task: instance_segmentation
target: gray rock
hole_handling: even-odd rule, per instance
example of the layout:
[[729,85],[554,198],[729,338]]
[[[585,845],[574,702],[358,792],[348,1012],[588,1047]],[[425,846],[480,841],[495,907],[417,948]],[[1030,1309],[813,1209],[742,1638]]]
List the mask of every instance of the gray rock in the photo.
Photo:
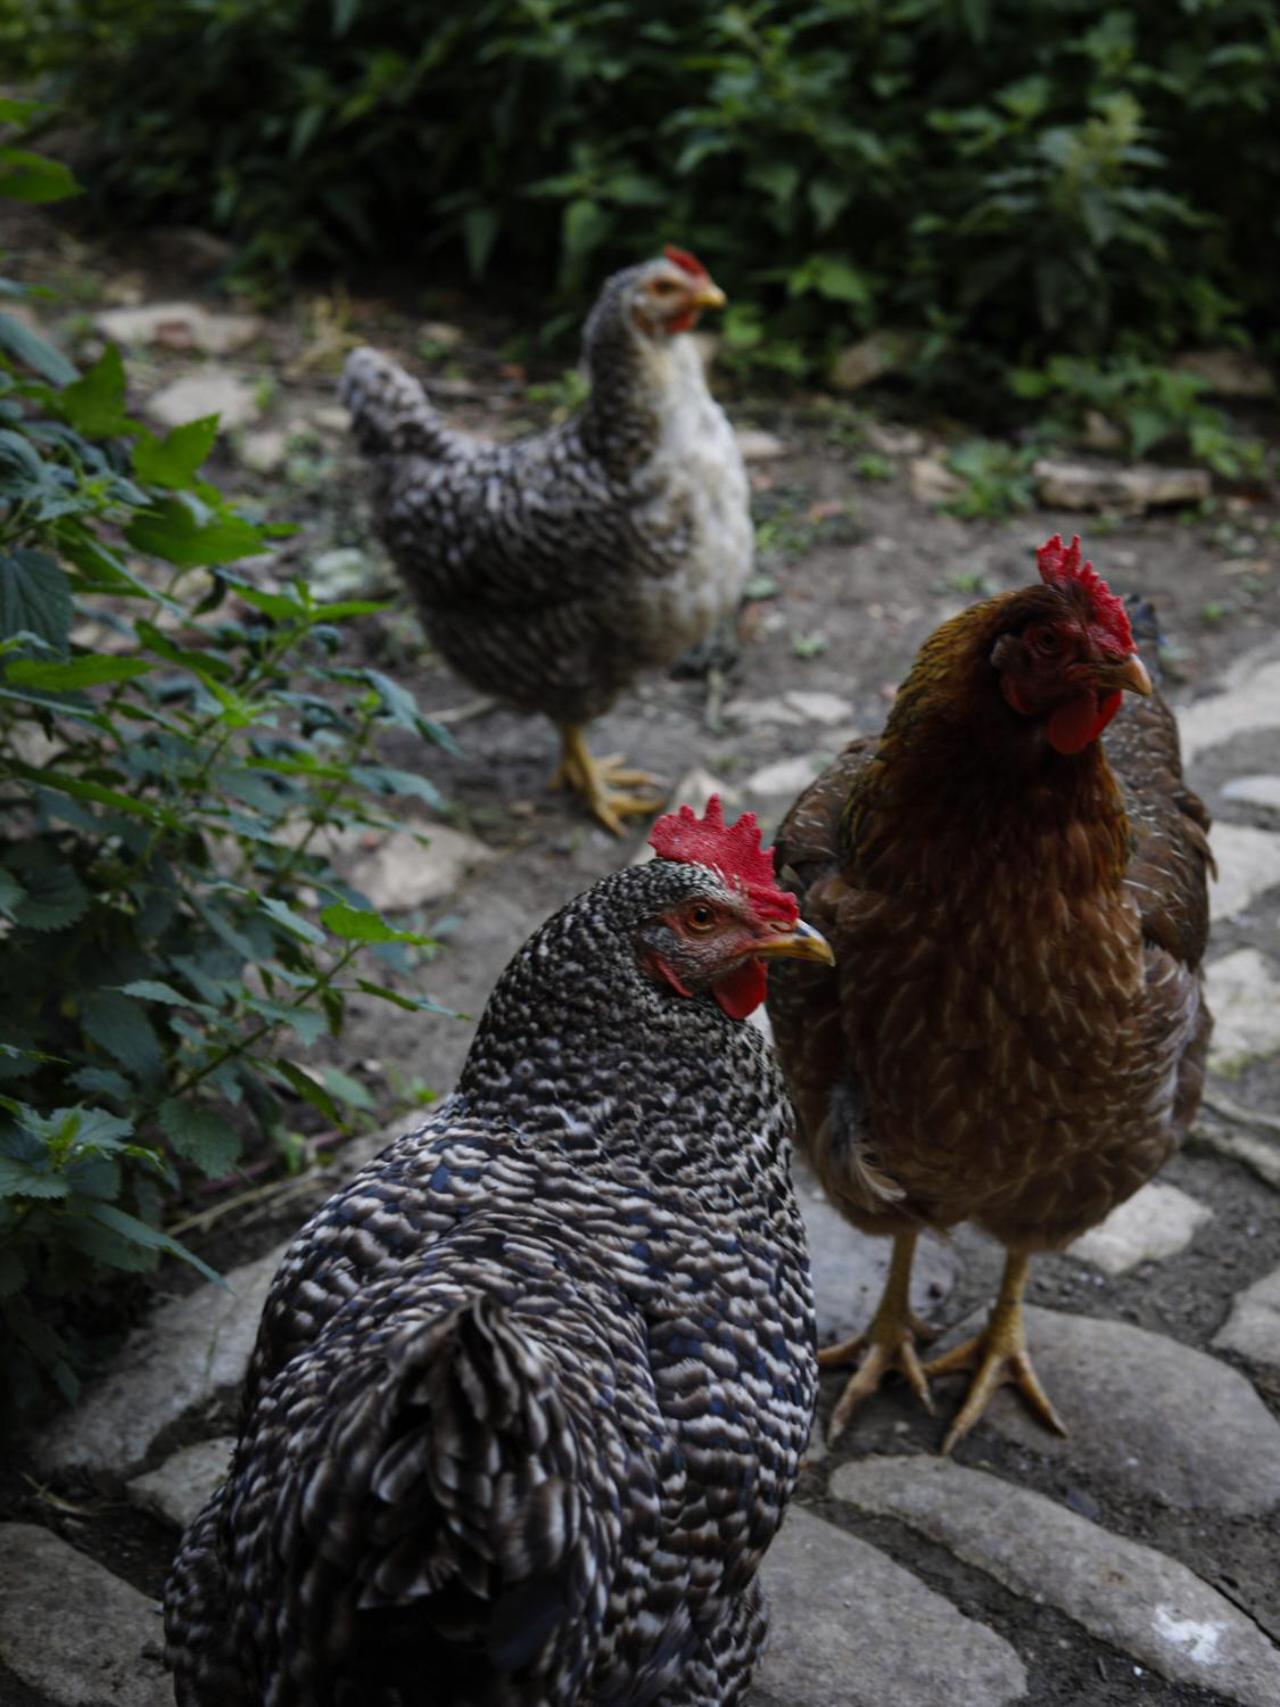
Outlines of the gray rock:
[[753,1707],[934,1707],[999,1707],[1025,1698],[1026,1671],[1013,1648],[992,1630],[964,1616],[949,1602],[875,1548],[801,1508],[793,1507],[764,1561],[761,1574],[772,1605],[771,1640],[749,1699]]
[[49,1531],[33,1524],[0,1523],[0,1658],[21,1681],[61,1707],[173,1707],[173,1684],[162,1664],[163,1635],[159,1605]]
[[1246,1707],[1272,1707],[1280,1697],[1280,1652],[1251,1619],[1181,1564],[1151,1548],[1117,1536],[1035,1492],[940,1458],[872,1458],[838,1468],[831,1480],[831,1492],[865,1512],[896,1517],[990,1575],[1017,1594],[1054,1606],[1102,1641],[1115,1645],[1169,1680],[1210,1689]]
[[1189,763],[1203,752],[1236,736],[1255,729],[1280,728],[1280,660],[1254,652],[1236,660],[1225,676],[1223,690],[1194,702],[1178,714],[1183,761]]
[[288,435],[283,429],[268,428],[246,434],[239,448],[239,459],[244,466],[254,472],[265,475],[276,473],[285,465],[288,453]]
[[1218,396],[1251,399],[1267,399],[1275,394],[1275,382],[1268,368],[1251,356],[1237,349],[1225,347],[1196,351],[1187,351],[1174,358],[1173,367],[1191,373],[1204,380],[1210,392]]
[[320,405],[311,411],[308,417],[309,423],[319,431],[332,434],[344,434],[350,429],[351,419],[349,411],[340,404]]
[[1256,948],[1240,948],[1210,963],[1206,970],[1207,999],[1215,1020],[1208,1063],[1214,1071],[1225,1074],[1237,1074],[1248,1061],[1280,1052],[1280,981],[1275,977],[1270,961]]
[[1137,515],[1149,509],[1201,502],[1209,496],[1213,485],[1208,471],[1200,468],[1171,468],[1154,465],[1135,465],[1128,467],[1061,462],[1041,458],[1032,468],[1041,502],[1048,507],[1082,511],[1111,510]]
[[203,1285],[185,1297],[163,1304],[130,1336],[110,1372],[88,1390],[80,1406],[54,1425],[40,1446],[39,1459],[50,1470],[80,1469],[123,1475],[142,1463],[160,1430],[223,1393],[237,1389],[245,1377],[266,1293],[287,1244],[281,1244],[260,1258],[227,1274],[225,1286]]
[[1214,1336],[1213,1345],[1235,1351],[1254,1362],[1280,1370],[1280,1267],[1237,1295],[1231,1314],[1223,1328]]
[[748,793],[759,798],[792,798],[808,787],[822,766],[823,758],[816,754],[777,761],[760,768],[748,778],[745,785]]
[[422,906],[454,893],[469,873],[494,859],[494,852],[480,841],[443,825],[432,825],[426,832],[428,840],[425,846],[411,831],[392,831],[372,850],[346,865],[348,880],[365,895],[378,911],[400,911]]
[[366,591],[380,578],[380,565],[369,553],[357,547],[337,547],[321,553],[310,560],[306,573],[308,582],[324,600],[338,599]]
[[1210,879],[1210,906],[1212,920],[1235,917],[1246,910],[1263,892],[1280,885],[1280,835],[1251,826],[1219,823],[1213,827],[1210,838],[1218,868],[1218,876]]
[[1070,1247],[1070,1255],[1089,1262],[1111,1275],[1123,1274],[1143,1262],[1162,1260],[1185,1249],[1201,1226],[1212,1218],[1212,1209],[1176,1187],[1158,1181],[1147,1184]]
[[[815,1177],[798,1158],[794,1168],[797,1196],[806,1225],[818,1308],[818,1335],[820,1344],[849,1338],[866,1327],[874,1311],[888,1273],[891,1241],[858,1232],[828,1203]],[[959,1275],[959,1261],[953,1245],[942,1243],[929,1236],[918,1247],[912,1275],[912,1305],[927,1320],[951,1292]]]
[[1221,788],[1220,793],[1223,799],[1280,811],[1280,776],[1262,774],[1242,777],[1231,780]]
[[[997,1393],[986,1414],[985,1424],[1037,1454],[1102,1477],[1127,1490],[1174,1508],[1214,1510],[1225,1516],[1259,1515],[1280,1504],[1280,1426],[1247,1380],[1224,1363],[1169,1338],[1124,1323],[1029,1307],[1025,1312],[1029,1350],[1040,1378],[1069,1431],[1066,1440],[1047,1431],[1009,1388]],[[963,1337],[977,1330],[983,1318],[975,1315],[958,1330]]]
[[264,332],[264,322],[259,316],[211,313],[198,304],[171,302],[107,310],[95,316],[95,328],[105,337],[130,346],[158,344],[174,350],[192,350],[211,355],[226,355],[244,347]]
[[859,390],[899,366],[910,352],[911,339],[903,334],[881,329],[845,348],[836,358],[830,370],[829,381],[835,389],[845,391]]
[[180,1529],[187,1526],[226,1477],[234,1444],[233,1437],[218,1436],[182,1449],[171,1456],[156,1469],[132,1480],[127,1485],[128,1496],[138,1505]]
[[863,434],[867,447],[877,454],[893,457],[908,457],[921,455],[925,447],[925,438],[918,430],[875,421],[868,421],[863,428]]
[[211,366],[175,381],[150,397],[144,406],[145,412],[162,427],[169,429],[214,414],[220,416],[220,430],[226,431],[252,424],[260,413],[253,387],[232,373]]
[[780,696],[758,700],[735,700],[725,709],[727,717],[749,728],[774,724],[801,726],[806,720],[801,712]]
[[764,430],[745,428],[735,430],[735,437],[740,454],[745,462],[776,460],[785,456],[788,446],[776,435]]
[[786,703],[802,714],[806,719],[828,725],[834,725],[853,719],[854,707],[848,700],[834,693],[818,690],[790,690],[785,695]]
[[1194,1129],[1192,1136],[1197,1145],[1241,1163],[1249,1168],[1266,1183],[1280,1190],[1280,1143],[1246,1132],[1239,1132],[1202,1123]]
[[947,468],[943,462],[934,457],[917,457],[910,462],[908,472],[912,495],[920,502],[928,504],[943,504],[958,496],[965,486],[963,480]]

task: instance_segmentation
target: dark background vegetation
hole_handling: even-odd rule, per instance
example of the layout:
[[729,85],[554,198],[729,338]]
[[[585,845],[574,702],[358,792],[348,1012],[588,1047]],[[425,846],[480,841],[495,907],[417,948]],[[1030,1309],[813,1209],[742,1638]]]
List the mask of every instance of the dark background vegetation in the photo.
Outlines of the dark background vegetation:
[[[224,283],[271,298],[312,279],[400,273],[509,304],[528,338],[567,349],[604,273],[674,240],[697,250],[731,294],[721,358],[729,373],[781,385],[823,377],[838,354],[864,341],[916,406],[949,408],[1020,435],[1017,446],[978,441],[964,468],[971,515],[1026,500],[1031,454],[1101,412],[1132,454],[1191,453],[1227,480],[1263,477],[1264,451],[1239,439],[1176,353],[1207,345],[1280,356],[1280,17],[1267,0],[756,0],[39,0],[0,0],[0,207],[76,195],[91,230],[185,224],[232,239]],[[341,630],[369,605],[320,606],[304,584],[264,592],[233,565],[272,546],[271,518],[233,506],[201,472],[217,423],[193,423],[159,439],[127,413],[123,367],[111,349],[84,375],[0,300],[0,1117],[0,1356],[18,1398],[73,1392],[116,1296],[104,1279],[145,1270],[176,1245],[162,1227],[202,1175],[220,1179],[257,1143],[286,1167],[299,1161],[298,1104],[331,1129],[362,1113],[360,1087],[334,1067],[319,1075],[293,1055],[340,1028],[353,989],[413,1007],[412,956],[431,945],[385,924],[329,870],[321,831],[381,824],[387,795],[435,796],[427,778],[378,763],[375,739],[386,724],[440,739],[388,677],[351,664]],[[87,615],[114,623],[119,649],[102,658],[75,637]],[[32,287],[0,279],[0,298],[37,300]]]

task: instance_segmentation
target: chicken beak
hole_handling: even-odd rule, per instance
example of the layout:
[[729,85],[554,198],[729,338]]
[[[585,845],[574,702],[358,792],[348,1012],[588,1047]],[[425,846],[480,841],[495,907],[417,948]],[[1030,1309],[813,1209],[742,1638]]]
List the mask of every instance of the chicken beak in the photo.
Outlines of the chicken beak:
[[708,278],[690,291],[687,298],[689,307],[699,310],[709,308],[721,308],[725,306],[727,299],[724,292]]
[[753,945],[753,955],[766,959],[786,957],[812,961],[831,966],[836,964],[835,955],[825,938],[815,929],[802,921],[797,921],[794,926]]
[[1095,667],[1094,678],[1098,689],[1105,693],[1126,690],[1144,697],[1150,696],[1153,691],[1151,679],[1139,656],[1135,653],[1119,663],[1107,663]]

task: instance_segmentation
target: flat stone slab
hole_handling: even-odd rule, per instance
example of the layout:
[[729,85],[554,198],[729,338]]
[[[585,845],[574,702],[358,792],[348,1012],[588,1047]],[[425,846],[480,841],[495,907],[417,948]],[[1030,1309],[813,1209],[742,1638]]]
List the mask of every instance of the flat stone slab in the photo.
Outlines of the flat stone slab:
[[1211,920],[1234,917],[1247,910],[1253,901],[1269,889],[1280,886],[1280,835],[1251,826],[1218,823],[1213,828],[1210,839],[1218,867],[1218,876],[1210,879],[1210,900]]
[[1241,948],[1210,963],[1206,969],[1207,998],[1214,1020],[1208,1064],[1214,1071],[1228,1075],[1237,1073],[1251,1060],[1280,1052],[1280,984],[1267,957],[1255,948]]
[[745,786],[748,794],[760,798],[794,797],[809,786],[821,769],[824,759],[818,755],[808,755],[801,757],[776,761],[760,768],[747,779]]
[[494,851],[478,840],[443,825],[434,824],[425,829],[428,839],[425,844],[407,830],[392,831],[374,849],[360,856],[345,869],[348,880],[365,895],[378,911],[389,912],[423,906],[452,894],[470,872],[495,859]]
[[[798,1159],[794,1169],[796,1191],[807,1231],[817,1304],[818,1341],[820,1345],[850,1337],[869,1325],[888,1273],[892,1242],[860,1233],[828,1203],[815,1177]],[[954,1247],[927,1235],[918,1246],[912,1276],[911,1300],[914,1310],[927,1319],[934,1316],[956,1283],[960,1265]]]
[[1260,774],[1232,779],[1221,788],[1220,793],[1223,799],[1266,808],[1280,810],[1280,776]]
[[772,1607],[770,1644],[749,1699],[753,1707],[914,1707],[997,1707],[1025,1699],[1026,1671],[1015,1650],[1001,1636],[973,1620],[875,1548],[799,1507],[792,1507],[764,1562],[761,1573]]
[[95,315],[94,326],[106,337],[128,345],[159,345],[176,350],[196,350],[206,354],[223,355],[242,348],[263,333],[265,326],[260,316],[211,313],[197,303],[169,302],[108,310]]
[[220,417],[220,430],[226,431],[252,424],[260,412],[253,388],[237,376],[215,368],[209,369],[174,381],[151,396],[143,407],[148,416],[166,429],[215,414]]
[[1182,1564],[1149,1547],[1115,1535],[1040,1494],[938,1457],[874,1457],[840,1467],[831,1478],[831,1493],[863,1511],[899,1519],[1020,1595],[1054,1606],[1099,1639],[1112,1644],[1172,1682],[1198,1685],[1249,1707],[1273,1707],[1280,1698],[1280,1653],[1254,1622]]
[[226,1477],[235,1443],[231,1436],[218,1436],[181,1449],[156,1469],[129,1481],[126,1492],[136,1504],[180,1529],[185,1529]]
[[1183,763],[1189,763],[1207,750],[1251,730],[1280,727],[1280,659],[1260,657],[1254,653],[1236,661],[1227,674],[1223,691],[1205,697],[1184,708],[1178,717]]
[[1086,1261],[1112,1275],[1120,1275],[1146,1261],[1158,1261],[1178,1253],[1189,1245],[1200,1227],[1212,1219],[1212,1209],[1176,1187],[1156,1181],[1141,1188],[1101,1223],[1070,1245],[1070,1255]]
[[854,714],[854,708],[851,702],[837,694],[820,690],[791,690],[784,695],[787,704],[803,715],[806,719],[828,725],[834,725],[852,721]]
[[[1132,1492],[1178,1509],[1208,1509],[1226,1516],[1262,1515],[1280,1504],[1280,1425],[1241,1373],[1196,1349],[1125,1323],[1027,1307],[1025,1314],[1029,1350],[1039,1377],[1070,1433],[1066,1440],[1047,1431],[1009,1388],[998,1392],[986,1413],[985,1425],[1042,1456],[1097,1474]],[[961,1389],[952,1381],[935,1383],[935,1399],[947,1415],[958,1406]],[[959,1338],[975,1332],[984,1318],[978,1314],[962,1325]]]
[[224,1287],[206,1283],[185,1297],[164,1304],[130,1336],[111,1370],[89,1390],[80,1406],[54,1425],[38,1449],[39,1460],[49,1470],[81,1469],[123,1476],[142,1462],[161,1429],[223,1392],[238,1388],[245,1376],[268,1288],[287,1245],[286,1241],[254,1262],[229,1272]]
[[1231,1314],[1223,1328],[1214,1336],[1213,1345],[1235,1351],[1255,1362],[1280,1369],[1280,1267],[1237,1295]]
[[27,1685],[63,1707],[173,1707],[173,1683],[162,1663],[163,1631],[159,1605],[48,1530],[33,1524],[0,1523],[0,1659]]

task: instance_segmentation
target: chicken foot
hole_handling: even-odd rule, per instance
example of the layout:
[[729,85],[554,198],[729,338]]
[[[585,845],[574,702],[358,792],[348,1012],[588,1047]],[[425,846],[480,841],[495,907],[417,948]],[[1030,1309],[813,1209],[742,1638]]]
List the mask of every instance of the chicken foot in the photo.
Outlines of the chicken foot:
[[1009,1251],[1007,1256],[999,1294],[983,1332],[924,1366],[924,1377],[933,1378],[971,1369],[976,1371],[963,1405],[946,1436],[941,1450],[945,1456],[964,1438],[983,1415],[996,1389],[1008,1383],[1017,1387],[1035,1414],[1050,1428],[1063,1436],[1068,1432],[1039,1381],[1027,1351],[1022,1301],[1030,1261],[1028,1254]]
[[926,1409],[934,1412],[927,1379],[916,1352],[916,1340],[931,1340],[936,1331],[912,1312],[909,1301],[910,1278],[918,1232],[912,1229],[895,1234],[889,1272],[876,1313],[864,1333],[818,1352],[819,1368],[840,1367],[862,1353],[858,1368],[845,1387],[833,1412],[827,1438],[833,1443],[843,1431],[856,1408],[879,1387],[886,1372],[898,1370]]
[[[645,771],[623,768],[623,755],[617,754],[596,758],[589,752],[581,725],[559,724],[563,754],[550,782],[553,788],[565,786],[582,795],[598,820],[616,836],[624,834],[623,817],[651,815],[663,802],[660,781]],[[643,789],[642,793],[623,792],[629,785]]]

